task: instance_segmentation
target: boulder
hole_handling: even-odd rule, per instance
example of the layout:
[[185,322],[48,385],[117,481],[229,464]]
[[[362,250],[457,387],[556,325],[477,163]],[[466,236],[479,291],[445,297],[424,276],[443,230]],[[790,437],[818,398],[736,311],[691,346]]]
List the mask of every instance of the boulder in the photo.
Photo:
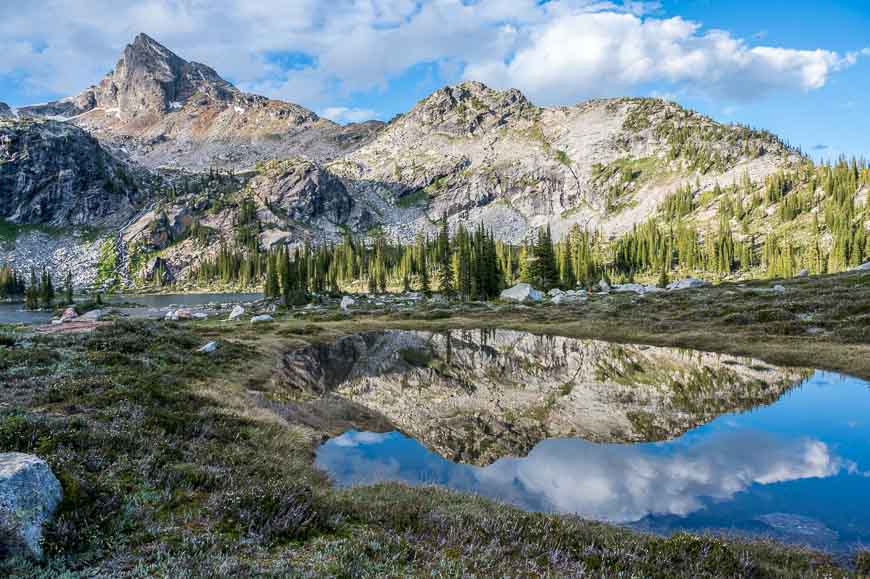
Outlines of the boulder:
[[687,289],[693,289],[703,287],[710,285],[708,282],[694,278],[687,278],[687,279],[676,281],[667,286],[667,289],[671,291],[675,291]]
[[611,290],[618,293],[628,293],[632,292],[641,295],[649,293],[654,293],[664,291],[662,289],[652,285],[645,285],[633,283],[625,284],[614,286]]
[[356,303],[355,300],[348,296],[344,296],[340,303],[340,307],[342,311],[348,311],[348,308]]
[[518,302],[518,303],[531,302],[539,302],[543,300],[544,294],[527,283],[521,283],[501,292],[500,296],[502,300]]
[[250,319],[252,324],[262,323],[266,322],[270,322],[274,320],[273,316],[266,314],[255,316]]
[[853,271],[870,271],[870,262],[867,262],[854,268]]
[[773,285],[772,291],[779,294],[785,294],[787,289],[783,286],[778,284],[774,286]]
[[802,269],[797,275],[797,277],[802,278],[809,277],[810,274],[808,270],[806,269]]
[[207,313],[203,312],[195,312],[193,315],[193,319],[198,320],[207,320],[209,316],[208,315]]
[[180,308],[176,310],[169,310],[165,316],[165,320],[170,321],[188,320],[193,319],[193,313],[191,309],[185,308]]
[[229,315],[228,320],[233,321],[238,320],[241,316],[245,314],[245,308],[240,305],[235,305],[231,311]]
[[599,283],[598,286],[599,290],[606,293],[611,291],[611,287],[609,283],[604,279],[602,278]]
[[72,321],[79,317],[77,313],[74,308],[70,307],[66,308],[61,316],[60,321],[64,323]]
[[549,297],[554,298],[559,295],[566,293],[561,290],[562,289],[555,288],[550,290],[547,294]]
[[103,317],[103,309],[96,309],[87,312],[81,315],[78,319],[81,321],[100,321]]
[[215,341],[211,341],[206,344],[197,350],[198,353],[203,353],[207,354],[212,353],[216,351],[218,347],[218,345]]
[[13,452],[0,454],[0,551],[11,553],[21,552],[37,560],[42,559],[43,553],[41,542],[43,527],[56,510],[62,499],[62,487],[48,465],[41,459],[33,455]]

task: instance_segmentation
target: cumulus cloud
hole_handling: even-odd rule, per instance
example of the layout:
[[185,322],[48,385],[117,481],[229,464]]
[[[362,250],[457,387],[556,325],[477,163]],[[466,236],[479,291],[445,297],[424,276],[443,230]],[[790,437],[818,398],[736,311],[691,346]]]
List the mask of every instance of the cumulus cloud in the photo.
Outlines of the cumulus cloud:
[[843,56],[828,50],[798,50],[778,47],[752,46],[722,30],[703,31],[700,24],[677,17],[666,19],[646,18],[613,12],[572,12],[553,17],[535,29],[529,42],[508,59],[469,64],[464,75],[501,87],[519,86],[534,99],[549,103],[563,103],[586,97],[612,95],[650,83],[664,83],[675,86],[687,86],[697,91],[736,100],[750,100],[777,89],[813,90],[824,86],[830,74],[854,63],[854,55]]
[[[0,73],[37,92],[68,96],[99,80],[137,32],[145,31],[186,58],[208,63],[241,87],[317,108],[350,107],[354,93],[384,90],[390,81],[421,65],[435,65],[447,83],[466,76],[502,87],[517,87],[542,103],[568,103],[592,96],[615,95],[652,83],[667,85],[664,90],[692,90],[737,100],[755,99],[773,90],[813,90],[825,85],[831,74],[851,64],[870,49],[843,55],[827,50],[797,50],[786,47],[754,46],[724,31],[704,29],[700,23],[660,16],[659,2],[579,0],[554,0],[543,4],[535,0],[335,0],[329,3],[318,0],[217,0],[213,3],[170,0],[35,0],[29,3],[0,6]],[[286,67],[277,55],[304,54],[305,66]]]
[[328,107],[324,109],[321,114],[324,117],[339,123],[354,123],[366,121],[377,117],[377,113],[371,109],[343,107],[340,106],[336,107]]
[[425,450],[414,441],[397,434],[379,435],[365,442],[354,435],[352,444],[346,435],[328,442],[318,450],[318,463],[327,468],[342,485],[394,480],[415,484],[438,484],[503,500],[528,509],[577,514],[584,517],[620,523],[635,522],[649,515],[688,515],[703,508],[708,500],[726,501],[753,485],[768,485],[811,478],[832,477],[843,471],[856,474],[856,465],[834,455],[826,444],[815,439],[783,440],[765,434],[742,431],[718,433],[693,445],[674,444],[663,447],[594,444],[577,439],[555,439],[542,442],[525,458],[507,458],[483,468],[451,463]]

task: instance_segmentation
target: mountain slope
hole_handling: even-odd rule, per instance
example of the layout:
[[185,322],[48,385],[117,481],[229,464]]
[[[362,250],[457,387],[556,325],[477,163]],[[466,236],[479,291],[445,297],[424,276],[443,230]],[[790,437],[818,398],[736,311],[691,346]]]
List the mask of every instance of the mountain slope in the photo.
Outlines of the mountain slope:
[[68,119],[106,142],[128,153],[132,159],[149,167],[168,166],[201,169],[216,167],[249,168],[261,160],[305,154],[316,160],[331,159],[367,140],[380,129],[381,123],[373,122],[342,127],[300,106],[242,92],[206,65],[186,61],[144,34],[140,34],[125,49],[115,68],[98,85],[90,87],[78,95],[48,104],[21,108],[19,114],[29,116],[48,116]]
[[474,81],[439,90],[392,123],[371,142],[328,166],[348,181],[357,198],[364,199],[383,217],[386,228],[409,234],[445,214],[492,227],[500,238],[517,241],[527,236],[531,229],[549,223],[558,237],[576,223],[617,235],[651,215],[666,195],[685,183],[699,182],[699,191],[735,182],[746,172],[756,182],[802,158],[770,134],[735,126],[725,126],[669,102],[651,99],[618,99],[591,101],[571,107],[548,108],[535,106],[516,90],[498,92]]

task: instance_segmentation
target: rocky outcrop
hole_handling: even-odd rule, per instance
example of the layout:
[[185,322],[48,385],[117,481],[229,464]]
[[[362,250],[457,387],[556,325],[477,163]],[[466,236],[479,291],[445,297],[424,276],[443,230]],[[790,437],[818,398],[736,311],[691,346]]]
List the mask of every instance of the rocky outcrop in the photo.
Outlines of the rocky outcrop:
[[341,180],[306,159],[292,159],[284,161],[273,161],[262,165],[258,175],[250,182],[249,187],[259,201],[275,215],[288,220],[311,223],[323,218],[334,224],[345,223],[350,215],[354,202]]
[[45,224],[57,226],[94,226],[119,224],[129,217],[146,196],[140,183],[137,170],[120,161],[107,152],[98,141],[77,127],[57,121],[29,119],[0,120],[0,218],[19,224]]
[[544,438],[580,437],[593,442],[646,442],[672,439],[724,413],[743,410],[774,401],[803,377],[800,372],[777,368],[758,361],[722,355],[497,330],[493,331],[459,331],[439,334],[403,331],[367,332],[286,354],[275,380],[280,385],[307,394],[342,396],[391,420],[391,427],[414,437],[449,460],[486,465],[504,456],[525,454]]
[[11,118],[15,116],[11,108],[6,103],[0,102],[0,119],[5,118]]
[[48,465],[36,456],[20,453],[2,453],[0,457],[0,556],[18,554],[23,554],[39,560],[43,557],[42,541],[43,527],[52,516],[62,500],[62,487]]
[[303,155],[316,160],[331,159],[368,141],[383,125],[378,122],[341,126],[320,117],[301,106],[245,93],[220,77],[215,70],[203,64],[186,61],[145,34],[140,34],[125,49],[115,68],[98,84],[87,89],[79,95],[48,104],[21,108],[21,115],[62,117],[90,131],[106,142],[124,150],[136,161],[150,167],[167,166],[201,169],[213,167],[251,168],[257,161]]
[[500,297],[502,300],[511,301],[522,303],[531,302],[539,302],[543,300],[544,294],[527,283],[520,283],[510,288],[506,289],[501,292]]

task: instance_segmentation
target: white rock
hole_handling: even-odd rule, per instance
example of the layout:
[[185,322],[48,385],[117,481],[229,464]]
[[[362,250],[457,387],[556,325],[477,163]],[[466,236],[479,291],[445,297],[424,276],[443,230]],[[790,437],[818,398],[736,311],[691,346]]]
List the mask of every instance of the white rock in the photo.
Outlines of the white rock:
[[633,283],[625,284],[614,286],[612,291],[619,293],[626,293],[633,292],[642,295],[649,293],[655,293],[663,291],[662,289],[652,285],[645,285]]
[[54,513],[62,499],[62,487],[48,465],[41,459],[33,455],[13,452],[0,454],[0,549],[11,553],[22,552],[36,559],[41,559],[43,554],[41,542],[43,526]]
[[218,343],[211,341],[206,344],[197,350],[197,352],[202,353],[212,353],[216,351],[218,347]]
[[245,308],[240,305],[235,305],[229,315],[228,320],[232,321],[237,320],[243,315],[245,314]]
[[688,279],[681,280],[674,282],[667,286],[667,290],[673,291],[698,288],[708,286],[709,284],[708,282],[694,278],[686,278]]
[[348,311],[348,308],[356,303],[354,299],[349,296],[344,296],[341,301],[340,306],[341,310]]
[[200,320],[207,320],[209,316],[208,315],[207,313],[201,312],[196,312],[194,313],[193,314],[193,319]]
[[774,286],[773,285],[772,291],[776,293],[783,294],[787,293],[786,292],[786,288],[783,286],[778,284]]
[[530,284],[524,283],[520,283],[508,289],[503,290],[500,295],[501,299],[511,301],[522,303],[527,301],[534,302],[538,302],[542,301],[544,297],[543,293],[538,290],[533,288]]
[[74,308],[70,307],[65,309],[60,319],[62,323],[64,323],[72,321],[79,317]]
[[273,321],[275,319],[271,315],[267,314],[259,315],[251,318],[251,323],[254,324]]
[[870,262],[867,262],[854,268],[853,271],[870,271]]
[[559,295],[563,295],[565,292],[564,293],[561,289],[555,288],[550,290],[547,294],[549,297],[553,298]]
[[606,280],[602,278],[599,283],[598,287],[601,292],[608,292],[612,289],[610,285]]
[[810,274],[808,270],[804,269],[803,269],[798,273],[797,277],[804,278],[809,276]]

